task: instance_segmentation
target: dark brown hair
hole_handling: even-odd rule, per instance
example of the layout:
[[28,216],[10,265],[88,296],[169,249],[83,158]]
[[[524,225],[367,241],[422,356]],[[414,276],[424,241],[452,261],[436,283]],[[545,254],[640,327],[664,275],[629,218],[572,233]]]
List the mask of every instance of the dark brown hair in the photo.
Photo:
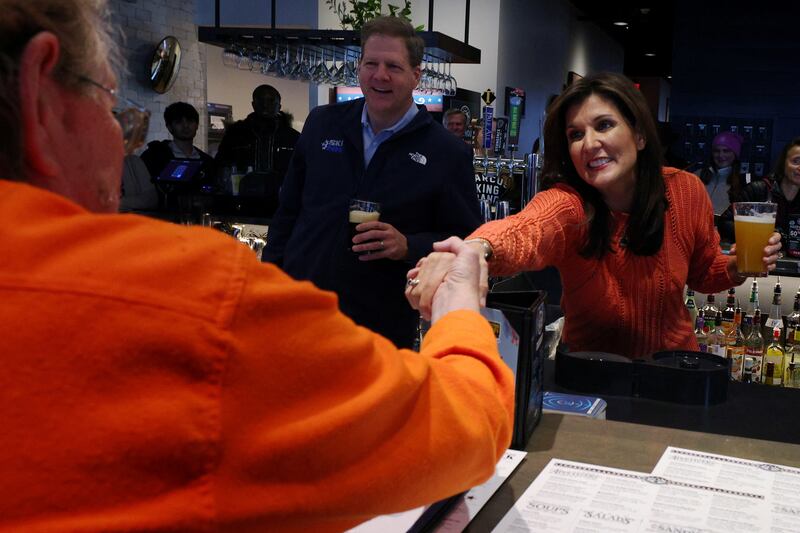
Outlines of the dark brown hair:
[[22,144],[22,128],[19,107],[19,63],[21,55],[28,42],[40,32],[47,31],[57,35],[60,45],[60,56],[53,75],[63,86],[78,91],[87,84],[80,83],[78,76],[87,76],[106,62],[119,63],[118,49],[113,43],[108,22],[106,0],[2,0],[0,21],[0,168],[5,179],[24,180],[24,152]]
[[645,147],[637,153],[636,170],[636,183],[627,232],[628,248],[636,255],[653,255],[659,251],[663,242],[664,226],[664,217],[667,206],[665,187],[662,171],[662,156],[655,123],[644,97],[629,79],[622,75],[613,73],[598,73],[574,81],[549,107],[544,129],[545,145],[545,156],[543,174],[543,183],[546,189],[558,183],[566,183],[575,189],[582,197],[586,211],[590,234],[580,250],[581,256],[601,258],[610,251],[611,227],[610,212],[598,190],[586,183],[579,175],[571,161],[566,130],[566,114],[571,107],[582,103],[592,95],[597,95],[614,105],[634,132],[644,139]]
[[416,67],[421,64],[424,52],[424,42],[422,38],[418,36],[413,27],[408,21],[395,16],[380,16],[369,21],[361,28],[361,46],[363,50],[368,39],[372,36],[378,34],[403,39],[407,49],[409,61],[411,67]]

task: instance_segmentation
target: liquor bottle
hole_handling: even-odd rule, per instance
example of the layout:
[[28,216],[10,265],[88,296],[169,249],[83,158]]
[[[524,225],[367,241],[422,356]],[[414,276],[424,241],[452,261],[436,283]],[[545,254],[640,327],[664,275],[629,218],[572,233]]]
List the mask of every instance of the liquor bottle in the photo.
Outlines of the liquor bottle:
[[771,332],[773,332],[774,328],[778,328],[783,335],[783,323],[781,307],[781,287],[779,278],[774,287],[773,294],[773,299],[770,314],[766,322],[765,327]]
[[[760,327],[753,326],[745,341],[745,368],[750,367],[752,382],[761,383],[761,377],[762,363],[764,355],[764,339],[761,333]],[[760,323],[761,317],[760,310],[756,308],[754,317],[746,317],[753,324]]]
[[764,358],[764,364],[762,380],[766,385],[782,386],[782,377],[784,365],[785,354],[780,342],[781,330],[777,327],[773,327],[773,340],[767,349]]
[[711,293],[706,296],[706,302],[702,309],[707,322],[715,317],[719,310],[715,303],[715,294]]
[[787,348],[785,355],[785,365],[783,371],[783,383],[785,387],[796,388],[800,388],[800,330],[794,329],[794,336],[791,348]]
[[800,324],[800,287],[794,297],[793,308],[793,312],[786,317],[786,353],[789,354],[789,345],[795,343],[795,336],[794,334]]
[[716,312],[713,328],[708,335],[708,352],[721,357],[726,357],[726,343],[725,334],[722,328],[722,320],[721,313],[718,309]]
[[750,294],[748,311],[747,311],[750,316],[754,316],[756,310],[761,308],[760,307],[758,292],[758,285],[757,280],[758,279],[754,278],[751,285],[751,290]]
[[695,294],[693,290],[687,288],[686,295],[685,305],[688,311],[692,321],[692,323],[695,323],[698,313],[698,311],[695,299]]
[[701,311],[696,318],[695,323],[695,328],[694,332],[696,337],[699,348],[699,351],[704,353],[708,351],[708,337],[704,328],[704,319]]
[[746,348],[745,345],[745,339],[741,329],[742,315],[741,307],[735,309],[734,320],[733,333],[728,335],[727,344],[727,358],[731,360],[731,379],[738,381],[742,381],[743,377],[744,360]]
[[729,288],[726,301],[726,306],[722,312],[723,329],[728,336],[733,333],[734,325],[735,303],[735,288]]

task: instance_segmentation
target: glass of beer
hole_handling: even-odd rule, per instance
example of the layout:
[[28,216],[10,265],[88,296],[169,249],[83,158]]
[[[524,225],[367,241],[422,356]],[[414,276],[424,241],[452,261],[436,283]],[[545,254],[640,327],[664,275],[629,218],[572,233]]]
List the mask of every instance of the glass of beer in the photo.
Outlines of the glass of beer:
[[740,274],[748,276],[767,277],[767,271],[763,261],[764,249],[768,245],[768,240],[774,231],[777,208],[777,204],[766,202],[737,202],[733,204],[734,216],[737,268]]
[[[351,199],[349,206],[350,245],[353,246],[352,238],[359,233],[356,228],[359,224],[371,221],[377,221],[380,217],[380,203],[365,200]],[[360,254],[370,254],[370,250],[365,252],[360,252]],[[359,244],[365,244],[364,242]]]

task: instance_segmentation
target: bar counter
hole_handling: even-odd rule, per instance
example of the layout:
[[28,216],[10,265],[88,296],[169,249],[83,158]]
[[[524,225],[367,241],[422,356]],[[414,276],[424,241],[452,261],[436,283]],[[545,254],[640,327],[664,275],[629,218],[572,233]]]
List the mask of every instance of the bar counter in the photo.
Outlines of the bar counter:
[[[729,383],[727,402],[709,407],[687,405],[628,397],[601,395],[607,401],[606,420],[598,420],[580,416],[545,413],[525,448],[528,454],[518,469],[512,474],[471,522],[465,531],[476,532],[490,532],[552,458],[556,458],[650,473],[667,447],[672,446],[795,467],[800,467],[800,390],[741,383]],[[557,387],[554,382],[554,361],[548,360],[545,365],[544,390],[582,394],[586,393]]]
[[[464,531],[478,533],[488,532],[492,530],[552,458],[556,458],[650,473],[667,447],[673,446],[796,467],[800,467],[800,445],[691,431],[608,420],[598,420],[577,416],[545,413],[526,447],[528,454],[523,462],[498,490]],[[771,423],[765,414],[764,424]]]

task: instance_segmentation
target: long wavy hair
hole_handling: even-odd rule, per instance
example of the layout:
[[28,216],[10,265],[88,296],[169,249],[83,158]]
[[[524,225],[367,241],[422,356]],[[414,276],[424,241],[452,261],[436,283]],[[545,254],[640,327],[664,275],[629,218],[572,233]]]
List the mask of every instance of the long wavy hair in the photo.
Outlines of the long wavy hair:
[[613,73],[599,73],[576,80],[550,106],[544,128],[545,152],[543,175],[543,186],[548,189],[557,183],[566,183],[576,190],[583,200],[589,226],[588,236],[580,250],[581,256],[601,258],[611,250],[611,218],[610,211],[598,190],[588,184],[580,177],[571,160],[566,130],[566,116],[570,108],[582,103],[592,95],[597,95],[615,106],[630,128],[644,139],[645,147],[638,151],[636,165],[636,183],[627,232],[627,245],[630,251],[637,255],[646,256],[656,254],[663,244],[665,211],[668,205],[662,167],[662,154],[654,120],[643,96],[631,80],[622,75]]

